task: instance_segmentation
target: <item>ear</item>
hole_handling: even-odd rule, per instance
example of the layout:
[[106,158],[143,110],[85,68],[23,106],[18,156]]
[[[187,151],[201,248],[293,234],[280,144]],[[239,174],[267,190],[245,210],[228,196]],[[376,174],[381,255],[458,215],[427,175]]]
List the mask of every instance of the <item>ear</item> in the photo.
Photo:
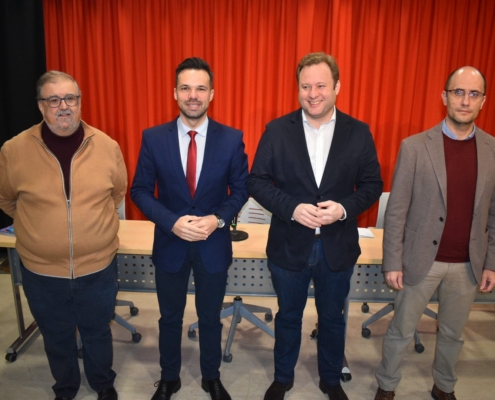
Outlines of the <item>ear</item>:
[[441,95],[444,106],[447,106],[447,93],[446,91],[442,91],[442,94]]
[[483,96],[483,98],[482,102],[480,106],[480,110],[481,110],[486,100],[486,96]]
[[340,80],[338,80],[335,86],[335,91],[337,95],[339,94],[341,83],[340,85]]
[[44,111],[41,101],[38,101],[38,107],[42,115],[44,115]]
[[214,96],[214,89],[211,89],[210,94],[209,102],[210,100],[211,102]]
[[178,89],[174,88],[174,97],[176,101],[177,99],[177,90]]

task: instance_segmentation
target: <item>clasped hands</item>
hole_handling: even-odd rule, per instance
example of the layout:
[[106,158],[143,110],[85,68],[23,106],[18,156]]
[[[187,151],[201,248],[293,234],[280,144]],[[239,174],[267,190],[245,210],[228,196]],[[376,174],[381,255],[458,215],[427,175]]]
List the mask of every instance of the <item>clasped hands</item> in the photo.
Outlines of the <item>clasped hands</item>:
[[179,218],[173,226],[172,231],[174,234],[184,240],[191,242],[205,240],[217,229],[218,223],[218,218],[214,215],[209,215],[200,217],[196,216],[186,215]]
[[301,203],[294,209],[293,217],[297,222],[309,228],[314,229],[318,228],[322,226],[331,224],[341,219],[344,215],[344,210],[341,204],[328,200],[328,201],[317,203],[317,206],[311,204]]

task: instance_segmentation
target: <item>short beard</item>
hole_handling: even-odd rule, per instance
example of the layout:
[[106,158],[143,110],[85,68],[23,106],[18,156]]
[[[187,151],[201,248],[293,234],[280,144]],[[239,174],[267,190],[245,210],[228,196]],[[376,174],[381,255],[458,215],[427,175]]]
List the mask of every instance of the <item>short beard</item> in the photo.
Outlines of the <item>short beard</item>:
[[63,127],[57,124],[51,125],[53,124],[49,124],[45,119],[45,122],[49,128],[52,132],[59,136],[69,136],[75,132],[79,126],[80,121],[71,121],[71,122],[67,127]]

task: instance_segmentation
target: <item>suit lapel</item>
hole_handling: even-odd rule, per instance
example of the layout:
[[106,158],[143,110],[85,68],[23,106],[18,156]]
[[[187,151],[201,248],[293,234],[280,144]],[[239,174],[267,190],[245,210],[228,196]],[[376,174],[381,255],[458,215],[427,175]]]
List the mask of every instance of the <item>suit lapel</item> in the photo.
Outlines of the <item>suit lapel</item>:
[[494,171],[490,171],[491,162],[490,162],[492,158],[490,146],[489,145],[484,138],[481,131],[477,129],[478,131],[475,135],[476,144],[477,150],[477,158],[478,168],[474,207],[476,208],[481,200],[487,177],[487,174]]
[[332,179],[332,171],[336,171],[338,162],[344,154],[348,154],[349,150],[349,146],[346,146],[350,127],[348,123],[349,119],[346,115],[341,113],[335,107],[336,113],[336,123],[328,157],[324,170],[320,186],[328,187],[328,181]]
[[190,197],[190,193],[187,184],[186,179],[182,165],[180,154],[180,149],[178,137],[177,119],[168,125],[165,137],[166,141],[166,147],[168,151],[170,162],[177,177],[177,182],[179,182],[183,192],[183,195]]
[[218,142],[219,141],[218,128],[218,124],[211,119],[209,119],[204,152],[203,161],[201,169],[201,173],[197,185],[195,197],[200,194],[204,187],[207,187],[207,181],[211,167],[215,158],[216,149],[218,149],[220,145]]
[[441,128],[441,123],[435,127],[431,129],[427,137],[431,140],[427,140],[425,144],[439,185],[441,190],[441,191],[445,206],[447,203],[447,183],[445,159],[443,136]]
[[306,140],[304,130],[302,118],[302,108],[296,112],[291,121],[287,126],[288,135],[293,145],[295,154],[299,159],[304,168],[304,170],[315,187],[317,186],[310,159]]

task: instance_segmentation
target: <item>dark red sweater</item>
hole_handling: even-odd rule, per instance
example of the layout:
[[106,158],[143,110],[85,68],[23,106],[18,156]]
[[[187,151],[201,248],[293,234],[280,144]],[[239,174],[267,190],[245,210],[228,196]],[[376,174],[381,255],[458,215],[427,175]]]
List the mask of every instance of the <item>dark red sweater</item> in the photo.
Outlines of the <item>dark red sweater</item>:
[[474,137],[467,140],[454,140],[443,134],[447,179],[447,214],[445,220],[445,226],[435,261],[454,263],[469,262],[469,245],[477,176],[477,156],[476,141]]
[[82,143],[84,136],[84,130],[81,123],[75,132],[69,136],[60,136],[53,133],[49,128],[46,123],[43,123],[42,128],[42,138],[47,147],[55,156],[58,160],[62,169],[65,187],[66,197],[69,198],[70,194],[70,183],[71,161],[73,156]]

